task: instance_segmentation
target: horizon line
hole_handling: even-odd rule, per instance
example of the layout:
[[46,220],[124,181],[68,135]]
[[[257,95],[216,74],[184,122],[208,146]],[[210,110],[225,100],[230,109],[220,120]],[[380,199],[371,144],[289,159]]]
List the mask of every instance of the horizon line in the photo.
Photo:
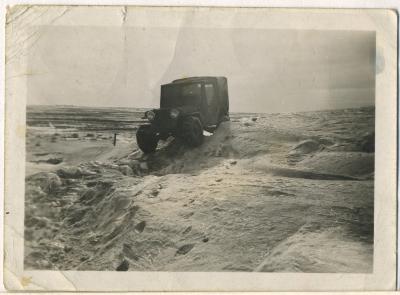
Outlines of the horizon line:
[[[154,107],[140,107],[120,106],[90,106],[84,105],[62,104],[26,104],[26,107],[65,107],[82,108],[103,109],[107,108],[118,109],[124,108],[125,109],[154,109]],[[321,109],[313,110],[293,111],[271,112],[266,112],[244,111],[228,111],[231,113],[243,113],[266,114],[271,114],[294,113],[304,113],[311,112],[328,111],[343,110],[350,109],[375,108],[375,104],[370,104],[372,105],[367,105],[354,107],[332,108]]]

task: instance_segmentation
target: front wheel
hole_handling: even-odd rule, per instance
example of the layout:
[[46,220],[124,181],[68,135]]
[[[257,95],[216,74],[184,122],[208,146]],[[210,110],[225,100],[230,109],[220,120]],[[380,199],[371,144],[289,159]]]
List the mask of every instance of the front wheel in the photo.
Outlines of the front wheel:
[[137,143],[140,149],[145,153],[152,153],[156,150],[158,143],[158,139],[157,135],[150,130],[150,126],[145,125],[141,125],[143,126],[140,126],[136,133],[136,137]]
[[201,121],[196,117],[188,116],[190,117],[185,118],[182,123],[182,137],[184,141],[185,141],[187,145],[194,147],[198,146],[202,144],[204,139],[203,132],[203,127]]

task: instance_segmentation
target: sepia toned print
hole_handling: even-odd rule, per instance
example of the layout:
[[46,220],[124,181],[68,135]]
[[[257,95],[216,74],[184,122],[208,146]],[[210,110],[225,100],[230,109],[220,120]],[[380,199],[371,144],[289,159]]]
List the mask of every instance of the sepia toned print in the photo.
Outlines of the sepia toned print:
[[[24,171],[20,176],[24,184],[22,216],[23,238],[21,261],[23,271],[36,277],[37,271],[60,272],[74,282],[74,290],[108,290],[97,286],[76,287],[80,278],[74,272],[118,276],[124,272],[137,276],[183,276],[189,278],[187,287],[125,288],[123,283],[115,290],[198,290],[190,284],[198,273],[221,276],[220,283],[227,282],[229,274],[250,275],[257,281],[272,275],[346,274],[362,278],[380,276],[382,244],[377,243],[385,233],[378,230],[383,221],[375,212],[381,206],[382,176],[379,159],[383,159],[381,133],[382,104],[391,102],[379,100],[381,80],[388,68],[388,58],[378,32],[372,28],[330,28],[302,26],[288,28],[214,25],[204,25],[206,8],[177,8],[169,13],[179,15],[183,21],[178,25],[160,22],[152,24],[138,20],[141,11],[147,11],[150,21],[164,8],[102,7],[103,16],[119,14],[123,21],[117,25],[73,24],[37,23],[25,44],[24,66],[33,74],[25,76],[24,133],[23,139]],[[55,22],[83,12],[91,14],[90,7],[60,7],[56,10],[23,6],[15,8],[9,18],[30,17],[41,11]],[[9,63],[19,64],[18,51],[16,56],[10,55]],[[289,290],[282,285],[273,290]],[[233,290],[256,290],[244,287]]]

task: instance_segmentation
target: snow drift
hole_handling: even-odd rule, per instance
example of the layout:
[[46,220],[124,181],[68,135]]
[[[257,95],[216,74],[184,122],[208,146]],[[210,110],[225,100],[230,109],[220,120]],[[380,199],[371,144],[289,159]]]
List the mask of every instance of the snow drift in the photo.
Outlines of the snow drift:
[[370,139],[373,133],[373,109],[359,109],[352,111],[342,111],[265,115],[232,114],[231,122],[222,123],[212,136],[206,137],[203,146],[190,150],[177,140],[166,141],[153,155],[144,155],[137,149],[129,136],[120,141],[115,148],[104,147],[103,151],[76,165],[68,165],[68,161],[54,165],[54,169],[27,175],[25,207],[25,268],[30,269],[92,270],[229,271],[369,272],[372,268],[373,230],[373,188],[374,154]]

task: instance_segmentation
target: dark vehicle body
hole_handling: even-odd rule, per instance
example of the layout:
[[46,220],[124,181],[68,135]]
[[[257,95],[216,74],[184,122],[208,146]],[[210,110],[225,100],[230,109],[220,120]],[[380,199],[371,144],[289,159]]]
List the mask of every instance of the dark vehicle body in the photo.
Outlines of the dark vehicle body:
[[156,148],[159,139],[164,140],[171,136],[182,138],[188,145],[197,146],[201,144],[203,140],[203,130],[213,132],[218,126],[223,121],[229,120],[229,105],[227,79],[224,77],[192,77],[172,81],[172,83],[166,84],[161,86],[160,108],[145,112],[145,117],[149,120],[149,124],[139,126],[137,134],[137,140],[139,147],[146,153],[153,152]]

